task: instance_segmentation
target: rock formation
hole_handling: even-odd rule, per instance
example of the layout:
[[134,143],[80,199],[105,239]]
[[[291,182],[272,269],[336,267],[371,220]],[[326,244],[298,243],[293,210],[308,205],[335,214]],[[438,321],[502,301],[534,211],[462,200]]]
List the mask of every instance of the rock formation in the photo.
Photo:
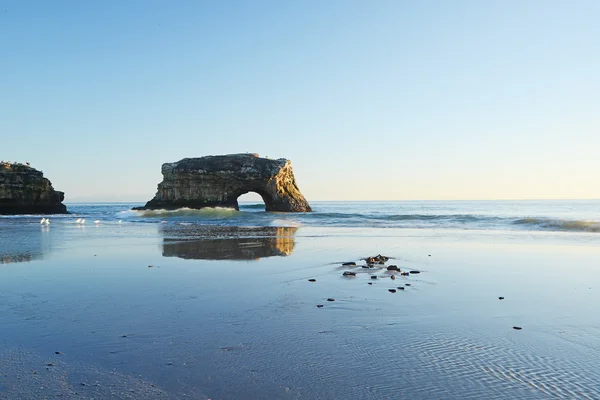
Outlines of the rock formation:
[[158,186],[157,195],[144,206],[135,209],[175,209],[185,207],[197,209],[207,207],[225,207],[239,209],[237,200],[239,196],[249,192],[256,192],[261,196],[266,206],[266,211],[297,212],[308,212],[312,209],[299,190],[294,177],[290,160],[283,159],[272,160],[260,157],[256,154],[233,154],[231,155],[209,156],[198,158],[187,158],[174,163],[166,163],[162,165],[163,180]]
[[2,161],[0,164],[0,214],[10,215],[21,214],[63,214],[68,213],[65,205],[61,204],[64,199],[64,193],[59,191],[54,190],[51,183],[48,179],[43,177],[43,173],[27,165],[16,163],[11,163]]

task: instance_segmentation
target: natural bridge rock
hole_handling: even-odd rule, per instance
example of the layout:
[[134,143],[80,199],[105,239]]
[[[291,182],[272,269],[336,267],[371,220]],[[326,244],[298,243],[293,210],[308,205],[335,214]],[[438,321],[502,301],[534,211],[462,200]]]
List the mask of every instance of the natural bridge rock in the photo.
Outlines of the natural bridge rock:
[[290,160],[283,159],[274,160],[260,157],[256,154],[233,154],[231,155],[209,156],[198,158],[187,158],[174,163],[166,163],[162,165],[163,181],[159,184],[156,196],[144,206],[135,209],[175,209],[185,207],[197,209],[207,207],[225,207],[239,209],[237,197],[249,192],[259,193],[266,206],[266,211],[295,212],[304,212],[313,211],[299,190],[294,177]]
[[62,204],[64,197],[64,193],[59,191],[54,190],[51,183],[48,179],[43,177],[43,173],[25,164],[5,162],[3,160],[0,164],[0,214],[8,215],[23,214],[63,214],[67,213],[66,206]]

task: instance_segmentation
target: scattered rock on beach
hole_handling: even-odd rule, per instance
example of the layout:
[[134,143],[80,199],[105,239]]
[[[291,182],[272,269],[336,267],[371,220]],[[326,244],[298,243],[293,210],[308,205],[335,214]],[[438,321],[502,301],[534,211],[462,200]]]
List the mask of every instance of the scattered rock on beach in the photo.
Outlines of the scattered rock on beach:
[[401,290],[405,290],[405,288],[401,286],[399,286],[398,289]]
[[316,282],[316,279],[312,278],[307,280],[310,282]]
[[396,276],[395,275],[391,275],[390,279],[391,278],[393,280],[397,279],[396,278]]
[[392,293],[396,293],[396,289],[388,289],[388,291]]
[[389,259],[389,257],[379,254],[376,256],[372,256],[364,258],[362,259],[364,260],[368,263],[370,264],[374,264],[377,263],[382,264],[388,261]]
[[411,286],[411,284],[410,283],[406,283],[405,286]]
[[522,327],[517,326],[513,326],[513,329],[516,330],[522,330]]
[[400,271],[400,269],[395,265],[391,265],[387,267],[387,270],[390,271]]
[[343,276],[356,276],[356,272],[346,271],[343,274]]
[[372,277],[371,275],[371,279],[377,279],[377,276],[373,275]]
[[363,268],[367,269],[371,267],[367,265],[363,265],[362,268]]
[[411,274],[420,274],[420,271],[416,270],[412,270],[408,272]]
[[500,300],[504,300],[504,298],[505,297],[501,296],[497,298]]
[[372,282],[368,282],[368,285],[372,285],[373,283]]
[[354,262],[346,262],[342,263],[342,266],[354,266],[357,264]]
[[409,276],[410,275],[409,272],[401,272],[401,275],[404,276]]
[[63,353],[59,351],[55,351],[55,354],[58,355],[62,355]]
[[322,308],[325,306],[321,304],[319,304],[318,303],[317,308]]
[[328,298],[327,301],[332,302],[336,301],[335,300],[334,298]]

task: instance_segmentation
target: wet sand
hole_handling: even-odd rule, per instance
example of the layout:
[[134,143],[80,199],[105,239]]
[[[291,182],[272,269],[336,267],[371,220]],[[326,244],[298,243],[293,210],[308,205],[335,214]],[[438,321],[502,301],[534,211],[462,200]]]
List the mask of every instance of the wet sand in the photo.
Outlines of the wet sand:
[[[345,399],[349,398],[492,399],[599,398],[600,320],[594,308],[599,301],[600,246],[594,236],[566,237],[560,234],[538,234],[352,229],[302,228],[281,234],[270,232],[245,232],[244,237],[214,237],[175,235],[152,226],[78,230],[71,227],[51,227],[46,245],[29,261],[0,264],[0,399],[80,398],[149,399]],[[340,266],[342,262],[380,253],[396,258],[388,262],[406,270],[421,270],[421,274],[391,279],[392,271]],[[345,270],[357,272],[355,277],[342,277]],[[405,290],[387,291],[402,286]]]

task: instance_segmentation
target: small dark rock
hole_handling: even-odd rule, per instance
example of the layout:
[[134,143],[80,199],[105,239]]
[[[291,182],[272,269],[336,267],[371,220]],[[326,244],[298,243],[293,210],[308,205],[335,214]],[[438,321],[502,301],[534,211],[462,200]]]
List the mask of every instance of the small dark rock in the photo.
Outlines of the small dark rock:
[[372,282],[368,282],[368,285],[372,285],[373,283]]
[[316,282],[316,279],[312,278],[307,280],[310,282]]
[[431,254],[427,255],[430,257],[431,257]]
[[395,265],[391,265],[387,267],[387,270],[390,271],[400,271],[400,269]]
[[327,301],[332,302],[336,301],[335,300],[334,298],[328,298]]
[[412,270],[408,272],[411,274],[418,274],[421,272],[416,270]]
[[411,275],[407,272],[401,272],[401,275],[404,276],[408,276]]
[[504,300],[504,297],[501,296],[497,298],[500,300]]
[[319,304],[318,303],[317,308],[322,308],[325,306],[321,304]]
[[371,275],[371,279],[377,279],[377,276],[373,275],[372,277]]
[[397,279],[396,278],[396,276],[395,275],[391,275],[390,279],[391,278],[393,280]]
[[87,386],[87,384],[83,382],[82,381],[81,386]]
[[346,262],[341,264],[343,265],[341,266],[354,266],[357,264],[354,262]]
[[388,291],[392,293],[396,293],[396,289],[388,289]]
[[46,366],[55,366],[55,364],[53,363],[47,363]]
[[398,289],[401,290],[405,290],[405,288],[401,286],[399,286]]
[[173,365],[173,362],[168,362],[166,365],[171,366],[169,365]]
[[356,276],[356,273],[354,272],[349,271],[345,271],[343,274],[343,276]]
[[56,355],[59,355],[64,354],[62,352],[58,351],[55,352]]
[[406,283],[405,286],[411,286],[411,284],[410,283]]
[[513,329],[518,330],[522,330],[522,327],[517,326],[513,326]]
[[361,267],[366,269],[371,267],[367,265],[364,265]]

